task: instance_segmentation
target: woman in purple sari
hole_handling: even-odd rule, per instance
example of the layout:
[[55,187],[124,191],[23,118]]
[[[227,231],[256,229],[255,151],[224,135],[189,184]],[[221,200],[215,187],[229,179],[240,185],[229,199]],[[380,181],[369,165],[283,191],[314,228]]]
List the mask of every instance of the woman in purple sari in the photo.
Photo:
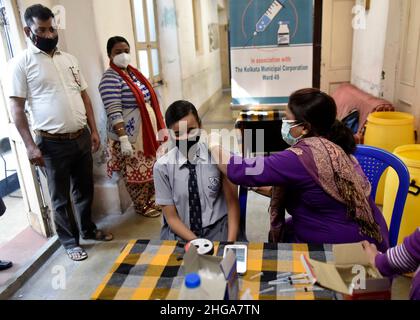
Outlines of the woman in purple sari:
[[292,147],[269,157],[258,157],[251,159],[244,159],[238,156],[232,156],[222,148],[214,138],[208,143],[214,159],[219,159],[219,168],[235,184],[252,187],[274,186],[281,194],[272,194],[284,201],[284,206],[292,218],[286,227],[286,242],[321,244],[352,243],[366,240],[375,244],[381,252],[389,248],[389,236],[386,222],[370,195],[371,187],[355,157],[351,155],[355,148],[355,143],[349,132],[347,136],[336,135],[337,131],[346,132],[341,123],[336,120],[336,104],[330,96],[317,89],[302,89],[291,95],[282,128],[282,137]]

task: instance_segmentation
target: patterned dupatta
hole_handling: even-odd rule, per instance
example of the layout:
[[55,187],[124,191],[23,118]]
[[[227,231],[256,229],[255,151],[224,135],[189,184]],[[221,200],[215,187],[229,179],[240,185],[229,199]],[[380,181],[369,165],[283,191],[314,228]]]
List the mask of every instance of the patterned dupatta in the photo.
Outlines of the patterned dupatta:
[[361,234],[368,236],[376,240],[380,243],[383,241],[379,225],[375,222],[372,209],[368,201],[371,191],[371,186],[368,180],[355,157],[347,155],[339,146],[324,138],[316,137],[310,137],[302,140],[292,147],[288,149],[296,154],[303,165],[316,182],[325,192],[338,201],[346,205],[348,217],[358,224]]
[[[140,111],[140,113],[142,120],[142,133],[144,153],[146,157],[155,157],[160,144],[157,140],[148,111],[147,110],[143,94],[140,89],[135,83],[133,79],[119,68],[111,61],[110,64],[111,68],[117,72],[127,84],[132,92],[135,98]],[[134,74],[139,81],[146,86],[150,93],[151,97],[151,105],[155,114],[157,122],[157,128],[158,132],[165,128],[163,117],[161,112],[156,94],[150,82],[135,68],[129,65],[127,69]]]

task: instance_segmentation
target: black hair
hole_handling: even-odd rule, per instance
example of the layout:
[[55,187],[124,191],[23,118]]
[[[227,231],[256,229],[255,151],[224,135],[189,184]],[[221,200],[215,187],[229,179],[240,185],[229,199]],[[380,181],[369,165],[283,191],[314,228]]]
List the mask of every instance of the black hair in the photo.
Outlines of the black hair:
[[356,149],[356,142],[353,133],[349,128],[345,126],[343,122],[336,120],[326,138],[334,143],[338,145],[344,150],[346,154],[350,155],[355,153]]
[[40,4],[36,4],[27,8],[24,14],[24,19],[25,21],[27,26],[30,27],[34,24],[34,20],[32,19],[36,18],[42,21],[47,21],[51,18],[55,17],[53,13],[49,8],[44,6]]
[[194,114],[193,115],[201,127],[201,121],[198,114],[196,107],[190,102],[183,100],[178,100],[180,101],[176,101],[169,106],[165,114],[165,120],[167,128],[171,128],[174,124],[190,114]]
[[337,109],[335,101],[332,97],[318,89],[312,88],[297,90],[290,97],[288,106],[298,122],[302,123],[309,131],[307,137],[314,136],[322,136],[340,146],[347,154],[354,153],[356,146],[355,140],[351,131],[341,123],[341,121],[336,120],[337,114]]
[[123,37],[119,36],[114,36],[109,39],[107,43],[107,52],[108,56],[111,56],[111,53],[114,46],[118,43],[124,42],[125,43],[130,47],[130,45],[128,41]]

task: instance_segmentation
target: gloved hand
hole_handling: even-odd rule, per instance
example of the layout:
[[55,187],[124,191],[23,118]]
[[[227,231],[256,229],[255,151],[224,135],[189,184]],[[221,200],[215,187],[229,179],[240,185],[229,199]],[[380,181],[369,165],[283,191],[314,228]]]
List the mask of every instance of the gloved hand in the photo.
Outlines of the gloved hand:
[[123,156],[128,157],[132,157],[134,153],[134,151],[130,142],[129,141],[128,136],[125,135],[125,136],[118,137],[121,144],[121,151]]

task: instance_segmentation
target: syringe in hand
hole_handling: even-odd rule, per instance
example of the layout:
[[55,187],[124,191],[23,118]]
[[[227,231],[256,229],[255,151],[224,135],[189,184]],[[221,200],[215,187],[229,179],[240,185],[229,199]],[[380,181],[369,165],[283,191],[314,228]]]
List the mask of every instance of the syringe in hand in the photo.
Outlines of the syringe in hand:
[[256,29],[253,35],[254,36],[256,36],[258,32],[259,33],[265,31],[266,29],[277,15],[283,8],[284,4],[287,0],[274,0],[273,2],[264,14],[259,20],[256,25]]

